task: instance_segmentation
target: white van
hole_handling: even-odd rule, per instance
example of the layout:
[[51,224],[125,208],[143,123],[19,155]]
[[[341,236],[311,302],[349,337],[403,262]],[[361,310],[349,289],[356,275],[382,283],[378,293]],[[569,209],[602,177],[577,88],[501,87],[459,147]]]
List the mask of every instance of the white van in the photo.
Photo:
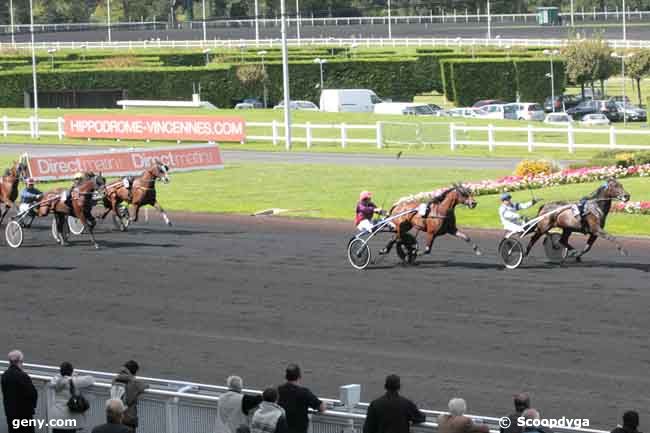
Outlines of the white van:
[[374,113],[377,114],[404,115],[435,115],[435,112],[429,105],[421,103],[394,103],[379,103],[374,105]]
[[320,103],[320,110],[327,112],[373,112],[375,104],[382,102],[372,90],[364,89],[326,89],[321,92]]

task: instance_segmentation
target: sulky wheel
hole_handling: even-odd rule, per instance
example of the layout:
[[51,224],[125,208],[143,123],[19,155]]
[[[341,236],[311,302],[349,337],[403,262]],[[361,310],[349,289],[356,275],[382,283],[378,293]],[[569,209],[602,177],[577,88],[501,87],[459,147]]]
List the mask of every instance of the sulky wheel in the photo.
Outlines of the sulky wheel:
[[120,205],[113,214],[113,220],[115,227],[121,231],[126,231],[130,223],[130,218],[129,213],[128,206]]
[[5,229],[5,233],[6,241],[9,246],[13,248],[18,248],[22,245],[23,241],[23,229],[18,221],[12,220],[7,225]]
[[84,232],[85,228],[85,227],[78,218],[77,218],[73,216],[68,216],[67,219],[67,224],[69,229],[72,234],[76,235],[80,235]]
[[524,250],[522,244],[517,239],[511,238],[504,238],[500,243],[498,249],[499,257],[506,268],[511,269],[516,269],[522,263],[524,256]]
[[351,264],[355,269],[362,270],[366,268],[370,262],[371,258],[370,248],[364,240],[358,238],[354,238],[349,242],[348,247],[348,259]]

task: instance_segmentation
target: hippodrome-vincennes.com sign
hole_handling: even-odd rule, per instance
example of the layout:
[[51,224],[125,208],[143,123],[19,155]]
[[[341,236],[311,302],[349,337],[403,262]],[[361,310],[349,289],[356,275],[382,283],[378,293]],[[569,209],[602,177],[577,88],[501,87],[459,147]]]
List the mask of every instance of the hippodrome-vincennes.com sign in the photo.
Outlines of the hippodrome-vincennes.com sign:
[[218,145],[206,144],[168,148],[110,151],[81,153],[77,152],[46,155],[27,155],[27,161],[31,177],[41,180],[71,179],[78,172],[86,172],[90,171],[108,176],[122,176],[139,174],[150,166],[155,159],[168,166],[171,172],[180,171],[202,170],[223,168],[223,162]]
[[64,115],[64,133],[66,137],[77,138],[95,138],[141,140],[172,140],[195,141],[225,141],[242,142],[245,138],[245,121],[242,117],[230,116],[202,116],[180,115],[75,115]]

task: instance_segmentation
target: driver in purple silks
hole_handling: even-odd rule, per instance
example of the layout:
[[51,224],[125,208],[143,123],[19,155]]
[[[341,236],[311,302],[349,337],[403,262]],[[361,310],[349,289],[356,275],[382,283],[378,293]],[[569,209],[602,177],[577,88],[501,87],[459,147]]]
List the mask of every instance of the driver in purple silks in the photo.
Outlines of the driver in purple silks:
[[372,202],[372,193],[368,191],[362,191],[360,195],[356,208],[355,225],[359,231],[372,231],[373,225],[372,220],[375,214],[382,214],[382,209]]

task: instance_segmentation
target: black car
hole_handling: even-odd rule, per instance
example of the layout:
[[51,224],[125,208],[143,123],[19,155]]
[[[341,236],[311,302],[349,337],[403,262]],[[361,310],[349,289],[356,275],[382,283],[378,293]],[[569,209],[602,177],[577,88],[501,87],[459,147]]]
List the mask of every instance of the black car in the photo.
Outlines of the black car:
[[574,120],[581,120],[586,114],[604,114],[610,121],[615,122],[621,120],[621,117],[618,109],[613,101],[600,101],[586,100],[574,107],[566,110],[566,111]]
[[[553,111],[558,112],[567,111],[571,108],[575,107],[583,101],[582,97],[574,95],[559,95],[555,97],[554,104],[552,101],[552,97],[546,97],[544,104],[544,112],[551,112]],[[555,105],[555,110],[553,110],[553,105]]]

